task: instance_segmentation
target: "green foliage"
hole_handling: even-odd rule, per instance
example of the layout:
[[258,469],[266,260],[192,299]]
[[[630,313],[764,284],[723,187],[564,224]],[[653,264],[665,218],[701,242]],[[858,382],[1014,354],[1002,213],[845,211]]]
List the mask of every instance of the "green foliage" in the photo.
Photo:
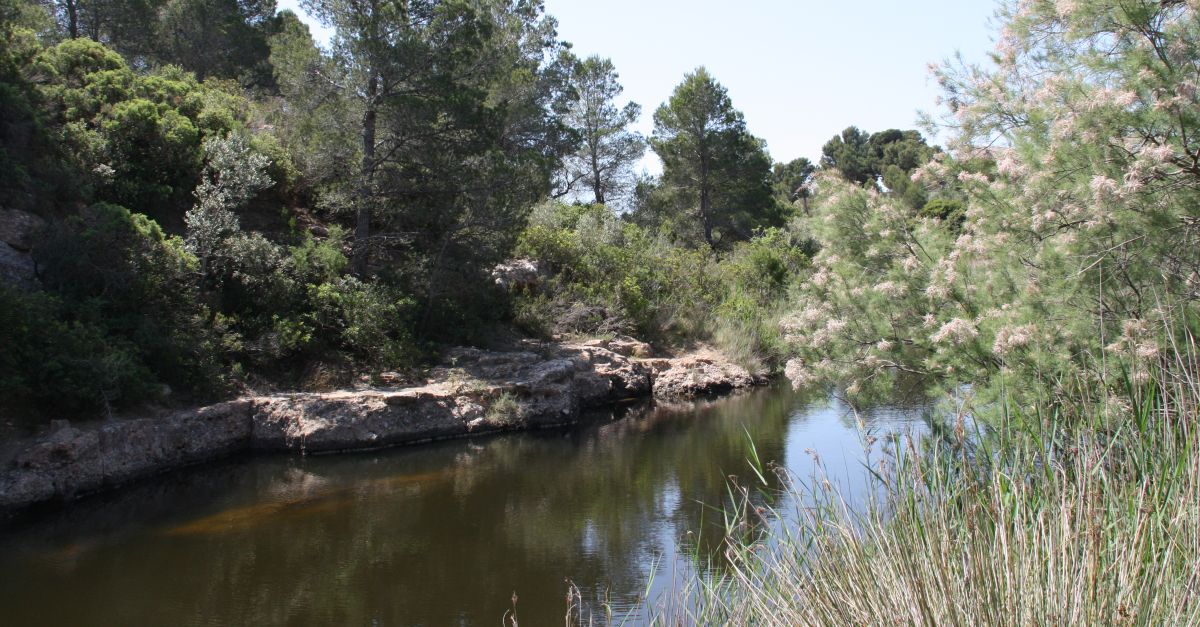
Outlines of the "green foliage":
[[491,401],[484,419],[487,424],[495,428],[511,428],[517,426],[521,421],[521,407],[516,397],[513,393],[505,391]]
[[875,166],[870,143],[870,135],[855,127],[851,126],[832,138],[822,147],[821,167],[837,169],[847,180],[861,184],[875,181],[879,174]]
[[928,161],[938,149],[928,146],[919,132],[914,130],[903,131],[892,129],[870,134],[852,126],[830,140],[822,148],[821,167],[838,170],[846,180],[859,184],[868,184],[873,187],[880,185],[905,201],[912,209],[920,209],[925,203],[925,194],[922,188],[911,181],[911,172]]
[[[68,178],[63,171],[60,148],[47,125],[40,95],[34,83],[23,75],[22,69],[40,49],[33,31],[16,27],[11,23],[0,22],[0,172],[5,173],[0,179],[0,206],[23,209],[40,209],[52,203],[60,193],[61,184]],[[18,15],[3,19],[19,20],[20,11],[14,10]]]
[[166,0],[157,12],[159,38],[155,43],[155,53],[161,62],[178,65],[194,73],[201,79],[212,76],[242,80],[246,84],[269,85],[271,77],[267,59],[269,52],[267,41],[276,6],[275,0]]
[[292,155],[278,137],[273,134],[260,133],[252,135],[249,139],[250,148],[256,153],[265,157],[268,163],[265,174],[276,184],[273,189],[278,197],[285,197],[287,192],[295,189],[301,179],[301,173]]
[[655,129],[650,145],[663,163],[663,174],[658,198],[638,208],[645,220],[662,223],[654,214],[669,213],[685,216],[710,248],[729,248],[734,242],[748,240],[758,228],[781,225],[784,216],[772,195],[771,164],[762,141],[748,133],[742,113],[734,109],[725,89],[702,67],[687,75],[668,100],[654,113]]
[[759,236],[739,246],[722,260],[729,281],[764,305],[777,303],[783,299],[795,280],[807,270],[810,258],[815,252],[810,241],[789,230],[774,228],[767,230]]
[[[191,281],[197,264],[178,238],[166,237],[154,221],[115,205],[97,204],[52,227],[35,246],[34,253],[42,280],[51,296],[30,297],[31,306],[48,312],[47,324],[72,330],[72,343],[89,342],[99,347],[96,352],[79,354],[76,358],[96,360],[82,367],[99,367],[99,363],[121,364],[108,378],[98,377],[96,386],[79,390],[78,395],[63,398],[77,409],[86,401],[93,406],[113,400],[134,401],[148,397],[158,381],[188,390],[207,391],[218,385],[206,370],[212,356],[203,352],[206,331],[197,323],[195,305],[197,296]],[[42,380],[41,385],[52,386],[55,382]],[[66,345],[51,350],[69,350]]]
[[118,203],[172,226],[178,225],[187,196],[197,181],[202,161],[201,145],[205,137],[225,134],[242,126],[246,108],[241,98],[213,85],[201,85],[192,75],[169,66],[143,75],[132,70],[118,54],[91,39],[72,39],[42,50],[23,70],[38,77],[40,97],[49,113],[47,124],[60,134],[63,154],[69,157],[71,168],[79,174],[72,193],[86,201],[94,199]]
[[710,250],[676,246],[651,235],[638,225],[623,221],[602,205],[569,205],[546,203],[536,208],[517,248],[518,255],[535,260],[551,275],[539,292],[518,295],[516,309],[518,321],[537,332],[586,335],[631,334],[653,341],[671,343],[710,339],[738,355],[745,363],[757,367],[776,363],[782,352],[777,322],[779,305],[806,272],[811,251],[806,241],[780,229],[771,229],[719,256]]
[[390,368],[411,365],[419,356],[410,332],[415,312],[415,302],[397,290],[378,283],[364,283],[352,277],[345,277],[335,282],[309,286],[309,296],[313,304],[313,318],[319,334],[334,334],[340,346],[354,353],[375,367]]
[[573,69],[571,84],[578,98],[567,111],[566,121],[581,138],[580,150],[567,158],[562,176],[561,191],[564,195],[575,191],[577,185],[590,190],[596,204],[614,203],[626,198],[632,193],[635,180],[633,168],[646,149],[644,138],[627,128],[640,117],[641,107],[636,103],[629,103],[619,110],[614,101],[623,91],[611,60],[593,56],[576,63]]
[[335,225],[330,230],[325,239],[318,240],[309,235],[305,236],[301,243],[291,249],[291,262],[298,276],[304,277],[306,281],[319,284],[333,281],[344,274],[348,261],[343,252],[347,238],[346,230]]
[[21,292],[0,283],[0,333],[5,349],[0,352],[0,394],[5,408],[23,413],[39,410],[76,411],[101,409],[115,402],[153,398],[158,394],[156,374],[142,358],[141,350],[127,338],[113,335],[91,321],[73,320],[71,309],[63,301],[48,294]]
[[545,196],[562,157],[575,148],[574,137],[561,120],[567,101],[568,58],[539,2],[419,2],[403,4],[320,0],[305,6],[336,31],[336,45],[326,52],[316,49],[304,26],[287,17],[272,44],[272,58],[282,92],[297,105],[279,113],[284,140],[293,152],[303,153],[299,168],[316,182],[316,205],[333,216],[353,214],[351,272],[367,281],[376,277],[420,299],[419,333],[445,341],[460,341],[497,318],[496,295],[488,289],[488,270],[510,254],[529,207]]
[[816,165],[806,158],[800,157],[786,164],[776,163],[772,168],[772,185],[773,191],[778,201],[784,204],[791,204],[798,201],[806,202],[811,193],[809,186],[816,171]]
[[[795,353],[788,372],[798,384],[833,378],[845,381],[852,394],[878,387],[895,372],[915,372],[938,378],[950,386],[971,382],[976,407],[984,407],[1005,388],[1014,402],[1031,407],[1035,398],[1110,394],[1116,372],[1142,381],[1195,317],[1197,250],[1188,234],[1196,214],[1198,172],[1191,160],[1199,118],[1196,95],[1177,91],[1200,59],[1195,9],[1180,3],[1132,3],[1024,3],[1005,10],[1006,29],[993,68],[944,68],[939,74],[960,125],[947,154],[938,154],[907,177],[933,196],[917,213],[904,197],[825,178],[810,228],[820,246],[811,280],[799,296],[800,308],[784,322]],[[880,153],[901,168],[915,163],[916,144],[901,135]]]
[[266,62],[268,50],[266,41],[275,25],[275,2],[271,0],[57,0],[51,4],[58,30],[51,39],[84,39],[102,43],[139,66],[159,65],[179,65],[203,79],[210,77],[241,80],[247,85],[270,86],[270,69]]
[[52,28],[52,16],[38,3],[25,0],[0,0],[0,37],[6,38],[12,38],[14,34],[23,32],[31,35],[45,33]]
[[935,198],[928,201],[921,209],[919,213],[920,217],[935,219],[939,220],[950,225],[957,226],[961,225],[965,218],[964,212],[965,208],[963,202],[958,200],[938,198]]
[[193,177],[199,165],[197,148],[201,134],[188,118],[171,109],[163,111],[151,101],[139,98],[117,103],[112,107],[110,116],[102,122],[97,131],[105,139],[101,157],[111,170],[100,193],[113,200],[146,211],[178,200],[179,183]]

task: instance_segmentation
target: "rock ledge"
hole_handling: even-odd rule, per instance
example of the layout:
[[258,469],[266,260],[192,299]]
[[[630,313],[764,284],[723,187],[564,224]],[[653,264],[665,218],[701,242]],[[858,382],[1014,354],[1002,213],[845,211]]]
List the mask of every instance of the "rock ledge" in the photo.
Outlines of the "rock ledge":
[[577,344],[547,344],[527,342],[516,351],[498,352],[469,348],[453,349],[424,386],[254,396],[156,418],[109,421],[85,428],[75,428],[62,421],[52,433],[16,443],[7,459],[0,460],[0,513],[10,513],[37,503],[65,500],[166,471],[243,451],[282,450],[305,453],[369,449],[491,432],[549,427],[574,422],[585,409],[637,398],[683,399],[735,391],[766,382],[711,352],[670,359],[644,358],[650,347],[634,340],[596,340]]

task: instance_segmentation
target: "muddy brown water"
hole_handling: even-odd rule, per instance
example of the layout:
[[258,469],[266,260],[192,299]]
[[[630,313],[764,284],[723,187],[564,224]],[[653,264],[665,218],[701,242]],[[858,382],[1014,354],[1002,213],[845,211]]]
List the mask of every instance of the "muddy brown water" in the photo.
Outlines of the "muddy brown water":
[[[748,434],[763,461],[775,461],[799,477],[812,476],[814,452],[831,478],[853,492],[871,489],[863,465],[860,429],[848,408],[833,399],[797,394],[781,385],[739,396],[672,408],[634,407],[596,415],[580,426],[346,455],[252,457],[180,471],[107,494],[85,498],[59,510],[32,514],[0,526],[0,623],[12,625],[496,625],[514,604],[521,625],[563,624],[569,580],[579,588],[587,613],[603,624],[607,604],[617,622],[642,623],[646,598],[664,594],[693,564],[687,555],[715,555],[729,474],[750,477]],[[872,435],[922,430],[920,403],[901,403],[865,411],[860,419]]]

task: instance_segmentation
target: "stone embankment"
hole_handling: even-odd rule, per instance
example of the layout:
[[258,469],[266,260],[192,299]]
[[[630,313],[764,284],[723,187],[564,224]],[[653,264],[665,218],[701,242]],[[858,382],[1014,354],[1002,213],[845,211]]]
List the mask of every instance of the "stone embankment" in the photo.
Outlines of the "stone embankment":
[[12,512],[36,503],[65,500],[166,471],[244,451],[330,452],[376,448],[497,431],[540,428],[574,422],[585,409],[637,398],[685,399],[751,387],[766,381],[710,352],[669,359],[651,359],[648,344],[622,338],[573,344],[524,343],[518,350],[500,352],[471,349],[453,349],[424,385],[409,387],[379,387],[323,393],[298,393],[248,397],[163,417],[107,421],[78,428],[61,422],[49,434],[17,443],[0,462],[0,513]]

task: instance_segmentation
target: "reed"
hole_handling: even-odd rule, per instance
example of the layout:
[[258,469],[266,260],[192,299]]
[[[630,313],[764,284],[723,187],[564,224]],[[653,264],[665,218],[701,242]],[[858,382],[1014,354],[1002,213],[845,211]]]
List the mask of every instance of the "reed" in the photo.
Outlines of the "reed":
[[[726,511],[726,568],[699,569],[648,609],[654,624],[819,625],[1200,625],[1200,387],[1194,345],[1178,349],[1147,384],[1119,374],[1106,393],[1081,394],[1030,416],[1004,406],[990,428],[971,429],[963,416],[921,441],[906,437],[880,441],[872,467],[880,486],[865,503],[850,504],[821,474],[807,478],[785,477],[791,496],[775,507],[751,496],[756,487],[732,485],[733,505]],[[757,479],[767,471],[752,454]]]

